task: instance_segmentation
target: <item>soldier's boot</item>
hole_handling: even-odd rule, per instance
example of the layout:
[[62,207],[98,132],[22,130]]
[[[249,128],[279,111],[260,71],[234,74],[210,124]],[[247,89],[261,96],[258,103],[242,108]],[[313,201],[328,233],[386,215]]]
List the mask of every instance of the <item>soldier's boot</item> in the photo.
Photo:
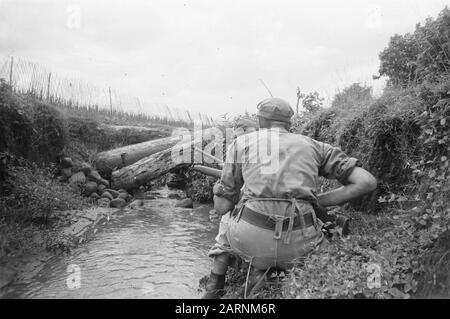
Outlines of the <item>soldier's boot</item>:
[[206,290],[205,294],[203,295],[202,299],[219,299],[225,295],[226,291],[224,290],[225,282],[225,275],[219,275],[212,272],[211,273],[211,274],[207,281],[205,290]]

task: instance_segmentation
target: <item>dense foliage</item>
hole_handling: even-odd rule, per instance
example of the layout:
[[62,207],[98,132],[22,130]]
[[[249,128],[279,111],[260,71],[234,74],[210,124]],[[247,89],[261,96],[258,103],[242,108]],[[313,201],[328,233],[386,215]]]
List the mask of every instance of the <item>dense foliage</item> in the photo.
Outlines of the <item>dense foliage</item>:
[[[372,97],[370,88],[355,83],[335,96],[331,108],[294,118],[292,130],[341,147],[349,155],[359,158],[365,167],[377,177],[379,184],[377,192],[336,210],[353,218],[352,236],[343,239],[337,233],[322,247],[306,257],[281,280],[270,280],[265,287],[252,295],[256,298],[278,297],[289,298],[383,298],[448,297],[450,293],[450,201],[450,166],[449,162],[450,140],[450,57],[449,52],[450,12],[446,7],[436,20],[428,19],[424,26],[417,25],[415,33],[393,37],[388,48],[381,53],[381,75],[389,76],[389,84],[382,96],[376,99]],[[232,273],[231,281],[234,286],[243,284],[245,277],[240,273]],[[229,287],[231,295],[235,287]]]
[[323,106],[324,98],[320,97],[319,93],[315,91],[305,94],[300,93],[300,97],[302,105],[304,112],[310,113],[312,114],[318,112]]
[[48,222],[53,213],[60,211],[71,209],[81,208],[85,203],[82,197],[58,181],[54,178],[56,171],[56,166],[40,167],[35,163],[10,155],[8,167],[8,175],[4,183],[6,186],[0,197],[0,219],[11,220],[18,222],[27,223],[31,222],[40,224]]
[[331,106],[332,108],[347,109],[352,109],[356,107],[360,107],[368,104],[372,102],[373,100],[372,92],[372,88],[366,86],[359,83],[355,83],[343,89],[342,92],[337,93],[334,97]]
[[379,71],[381,75],[388,76],[390,85],[404,87],[417,84],[429,80],[434,81],[444,74],[447,74],[450,70],[450,10],[446,7],[436,19],[428,18],[424,25],[417,24],[415,31],[404,35],[396,35],[391,38],[389,45],[384,51],[380,53],[381,66]]

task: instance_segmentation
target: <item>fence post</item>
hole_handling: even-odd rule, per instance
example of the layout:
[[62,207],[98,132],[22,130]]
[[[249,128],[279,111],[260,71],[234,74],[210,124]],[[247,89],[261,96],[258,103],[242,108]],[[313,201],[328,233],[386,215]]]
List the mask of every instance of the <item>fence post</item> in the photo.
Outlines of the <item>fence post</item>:
[[10,86],[12,89],[12,85],[13,71],[14,58],[15,57],[11,56],[10,68],[9,81]]
[[47,101],[49,101],[49,100],[50,94],[49,96],[50,89],[51,77],[52,73],[50,71],[48,76],[47,91]]
[[113,113],[112,106],[112,100],[111,93],[111,89],[109,86],[109,95],[110,105],[110,109],[111,117]]
[[191,124],[193,124],[193,121],[190,114],[188,110],[186,110],[186,112],[190,121]]
[[299,86],[297,89],[297,96],[296,111],[297,116],[299,113],[299,102],[302,96]]

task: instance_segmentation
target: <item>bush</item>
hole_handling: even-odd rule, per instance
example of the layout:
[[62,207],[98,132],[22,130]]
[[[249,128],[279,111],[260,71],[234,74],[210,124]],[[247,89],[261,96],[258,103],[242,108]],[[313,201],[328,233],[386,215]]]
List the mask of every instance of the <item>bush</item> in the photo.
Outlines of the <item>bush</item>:
[[434,297],[447,298],[449,294],[450,290],[450,231],[447,230],[441,234],[432,248],[432,249],[423,255],[422,262],[424,270],[420,283],[420,297]]
[[209,176],[205,176],[204,174],[194,171],[190,171],[188,180],[187,189],[187,196],[194,201],[202,203],[212,202],[213,198],[212,188],[217,179]]
[[32,151],[32,136],[33,132],[31,119],[26,116],[27,111],[23,104],[13,96],[11,89],[4,81],[0,79],[0,152],[9,151],[20,156],[27,157]]
[[300,122],[297,123],[303,126],[296,127],[292,127],[291,131],[303,134],[308,136],[312,138],[323,142],[327,142],[331,144],[335,143],[336,139],[335,125],[338,111],[330,109],[325,110],[313,116],[309,122],[304,123]]
[[8,152],[20,157],[43,163],[55,162],[62,154],[64,146],[67,142],[67,136],[65,124],[59,112],[52,106],[41,101],[14,94],[11,89],[5,82],[0,80],[0,152]]
[[85,201],[80,195],[75,193],[69,188],[53,179],[54,173],[54,167],[46,168],[39,167],[34,163],[29,162],[25,160],[15,158],[13,163],[8,166],[8,183],[12,186],[8,195],[3,194],[0,198],[0,219],[13,222],[47,224],[51,217],[57,217],[54,213],[65,210],[81,208],[86,205]]
[[[315,139],[341,147],[348,155],[360,159],[364,167],[376,176],[379,181],[378,195],[382,196],[393,193],[403,194],[417,190],[418,180],[414,173],[418,166],[430,165],[425,163],[429,161],[433,163],[448,155],[449,138],[448,134],[449,110],[450,80],[449,76],[442,76],[441,82],[437,83],[426,81],[419,86],[402,89],[391,87],[385,90],[384,94],[369,105],[358,102],[370,100],[369,96],[363,94],[363,98],[358,100],[356,95],[334,99],[342,102],[309,118],[294,118],[292,132],[299,132]],[[377,197],[372,195],[352,204],[359,209],[372,211],[378,208]],[[435,184],[442,188],[442,181]],[[348,89],[343,92],[356,91]],[[439,165],[447,165],[445,161]],[[425,182],[421,180],[422,188]],[[443,174],[436,174],[441,178]],[[352,113],[347,111],[353,109]]]
[[34,236],[42,231],[40,226],[31,224],[26,226],[20,223],[15,223],[7,222],[1,219],[0,220],[0,262],[3,257],[13,254],[16,255],[32,251],[36,248],[34,240],[35,240]]
[[41,162],[46,163],[55,162],[63,156],[63,151],[64,147],[67,142],[67,129],[63,120],[59,112],[54,107],[42,102],[32,103],[31,114],[33,129],[32,141],[33,153],[30,157],[36,162]]
[[405,87],[418,84],[430,80],[435,82],[439,80],[442,74],[447,74],[450,70],[450,10],[446,7],[439,15],[436,19],[428,18],[423,26],[417,24],[414,33],[403,35],[396,35],[392,37],[388,46],[384,51],[380,53],[380,75],[385,75],[389,77],[389,85]]

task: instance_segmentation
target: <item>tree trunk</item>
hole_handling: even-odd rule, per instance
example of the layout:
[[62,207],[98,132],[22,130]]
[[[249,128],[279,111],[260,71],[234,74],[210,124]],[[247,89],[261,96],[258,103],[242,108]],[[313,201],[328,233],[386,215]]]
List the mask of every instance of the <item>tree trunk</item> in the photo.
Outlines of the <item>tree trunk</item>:
[[139,186],[143,185],[152,180],[158,178],[176,168],[187,164],[181,163],[174,163],[172,160],[172,149],[169,148],[142,159],[133,164],[116,171],[112,173],[111,181],[113,189],[121,189],[121,188],[129,190],[138,188]]
[[[181,145],[177,144],[158,152],[152,154],[128,166],[122,168],[113,172],[111,178],[111,183],[113,188],[118,189],[122,188],[128,190],[137,188],[179,167],[189,165],[195,163],[203,163],[204,159],[211,161],[210,156],[205,156],[198,151],[204,147],[195,140],[185,142]],[[219,147],[223,147],[224,139],[218,138],[214,133],[217,128],[211,128],[203,131],[202,144],[209,143],[215,138],[212,148]],[[184,151],[188,152],[183,155]]]
[[103,175],[109,176],[113,170],[122,168],[137,162],[141,159],[164,150],[173,146],[181,140],[181,136],[172,136],[174,137],[169,137],[157,139],[141,143],[130,145],[107,151],[98,154],[95,163],[97,170]]
[[[108,178],[114,170],[120,169],[135,163],[141,159],[164,150],[172,147],[181,141],[182,141],[182,136],[171,136],[169,137],[159,138],[136,144],[126,146],[98,153],[95,161],[95,165],[100,174]],[[138,128],[136,127],[130,132],[130,127],[120,126],[114,127],[109,125],[108,130],[112,131],[114,130],[127,136],[137,132],[142,132],[150,135],[155,129]],[[217,128],[209,128],[202,131],[200,130],[191,134],[202,134],[207,136],[218,133]],[[162,134],[167,134],[167,132],[163,132]]]

